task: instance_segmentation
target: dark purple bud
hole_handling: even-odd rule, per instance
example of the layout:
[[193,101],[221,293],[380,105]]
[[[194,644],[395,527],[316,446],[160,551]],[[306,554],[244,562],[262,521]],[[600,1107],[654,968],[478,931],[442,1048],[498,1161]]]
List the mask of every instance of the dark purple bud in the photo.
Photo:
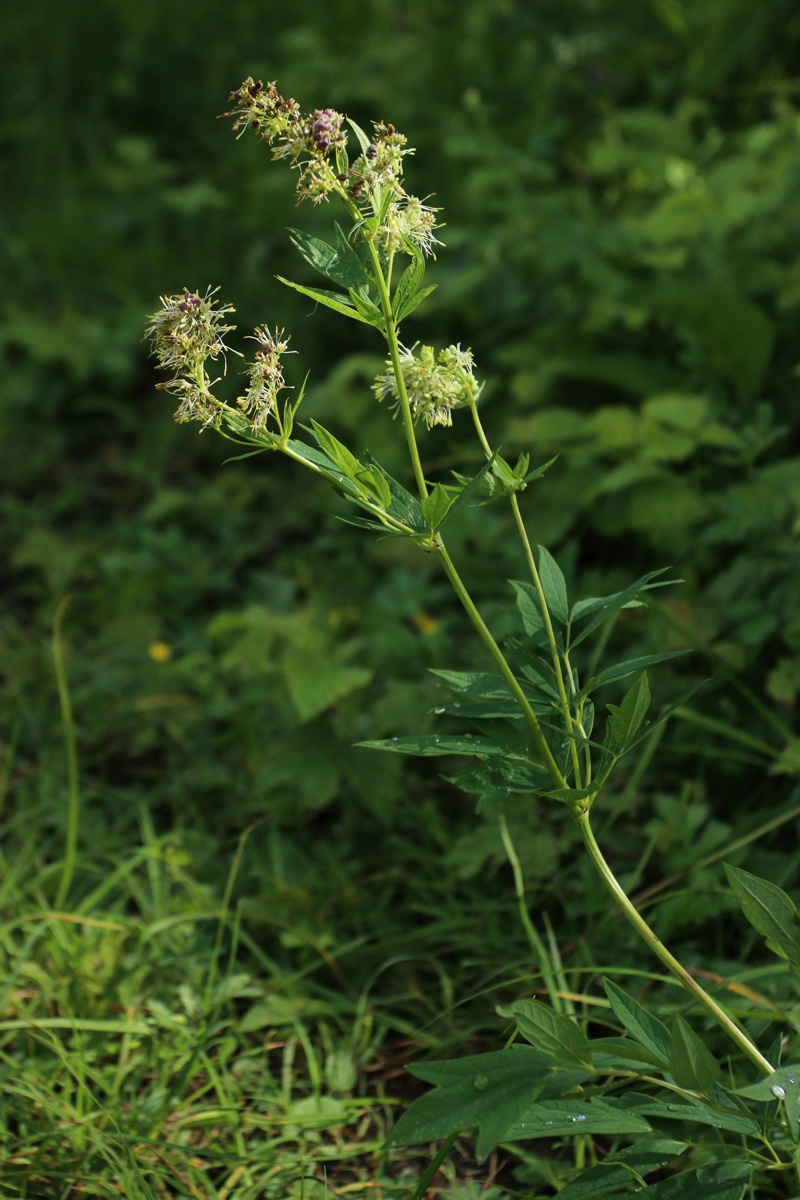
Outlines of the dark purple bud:
[[195,312],[201,305],[202,301],[197,295],[187,292],[185,292],[183,300],[179,302],[177,306],[182,312],[189,313]]
[[367,159],[373,160],[377,158],[379,152],[378,147],[374,144],[370,144],[367,148],[365,153]]

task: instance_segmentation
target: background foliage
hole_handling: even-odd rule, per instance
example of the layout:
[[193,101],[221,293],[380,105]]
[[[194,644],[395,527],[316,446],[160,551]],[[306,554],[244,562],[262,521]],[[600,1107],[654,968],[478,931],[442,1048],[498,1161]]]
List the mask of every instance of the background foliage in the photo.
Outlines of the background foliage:
[[[392,542],[374,544],[319,514],[325,499],[272,457],[222,467],[222,444],[172,426],[139,338],[158,294],[218,282],[245,327],[264,320],[287,326],[310,378],[309,413],[397,468],[389,420],[366,386],[381,363],[369,335],[317,312],[273,277],[299,274],[284,227],[296,223],[290,175],[216,117],[244,75],[273,79],[302,102],[394,122],[417,148],[408,184],[443,207],[445,247],[429,274],[440,287],[416,324],[427,342],[471,344],[486,380],[484,415],[493,442],[561,460],[525,497],[533,536],[556,552],[583,594],[600,594],[668,562],[686,584],[613,633],[636,653],[694,645],[696,654],[660,671],[662,702],[699,678],[711,680],[667,730],[654,766],[634,765],[625,792],[606,801],[618,868],[643,889],[675,877],[651,916],[657,930],[706,969],[726,975],[761,948],[725,927],[729,900],[713,857],[791,807],[800,760],[794,713],[800,682],[800,618],[796,598],[800,521],[796,325],[800,296],[800,113],[797,106],[798,5],[781,0],[657,0],[631,8],[596,0],[304,4],[301,15],[257,0],[60,4],[45,1],[9,12],[2,24],[4,110],[0,324],[4,604],[1,622],[5,801],[4,1020],[104,1020],[125,1012],[133,1045],[102,1104],[135,1189],[161,1195],[158,1169],[119,1132],[183,1146],[179,1169],[222,1188],[251,1134],[230,1128],[225,1167],[188,1166],[190,1139],[172,1136],[169,1121],[215,1088],[221,1111],[248,1095],[269,1096],[288,1134],[264,1167],[281,1195],[321,1161],[350,1117],[377,1096],[406,1097],[397,1066],[430,1048],[496,1046],[495,1006],[531,989],[527,945],[513,917],[511,880],[494,812],[481,816],[432,770],[351,748],[356,741],[424,731],[438,693],[424,666],[469,668],[478,658],[433,563]],[[516,799],[504,806],[535,908],[546,910],[576,987],[588,987],[593,969],[640,969],[640,956],[576,860],[570,827]],[[81,1164],[90,1140],[98,1180],[111,1168],[83,1122],[89,1100],[70,1063],[77,1035],[41,1033],[26,1046],[11,1026],[0,1034],[9,1080],[29,1061],[28,1091],[8,1105],[4,1151],[25,1150],[55,1196],[72,1168],[65,1148],[53,1154],[23,1119],[32,1097],[60,1097],[52,1118]],[[69,593],[66,647],[82,774],[81,867],[70,900],[85,919],[117,921],[118,932],[44,920],[56,889],[65,828],[66,768],[49,640],[56,605]],[[489,508],[467,514],[451,542],[487,563],[469,582],[491,614],[520,570],[504,514]],[[797,871],[797,835],[792,823],[748,848],[747,868],[792,889]],[[200,1065],[182,1042],[155,1072],[151,1038],[199,1023],[214,1052]],[[110,1052],[96,1029],[79,1051],[104,1079]],[[332,1102],[327,1118],[290,1113],[307,1095]],[[255,821],[227,901],[225,887],[240,834]],[[300,1060],[264,1068],[263,1038]],[[443,465],[435,431],[422,442],[427,461]],[[132,1133],[125,1114],[151,1104],[150,1116]]]

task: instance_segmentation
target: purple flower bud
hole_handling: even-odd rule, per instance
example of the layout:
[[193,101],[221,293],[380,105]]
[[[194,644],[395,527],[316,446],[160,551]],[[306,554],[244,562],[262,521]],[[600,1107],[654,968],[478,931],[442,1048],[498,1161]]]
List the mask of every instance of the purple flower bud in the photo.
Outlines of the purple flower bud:
[[367,159],[373,160],[377,158],[379,152],[378,147],[374,144],[370,144],[367,148],[365,153]]
[[184,293],[184,298],[177,305],[180,311],[187,313],[194,313],[201,305],[202,302],[198,295],[187,292]]

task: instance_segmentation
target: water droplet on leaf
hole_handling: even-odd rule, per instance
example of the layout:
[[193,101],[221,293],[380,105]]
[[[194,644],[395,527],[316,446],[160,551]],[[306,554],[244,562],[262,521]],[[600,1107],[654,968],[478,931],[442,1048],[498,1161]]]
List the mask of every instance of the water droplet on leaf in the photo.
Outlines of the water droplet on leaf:
[[446,710],[445,707],[437,707],[434,709],[434,713],[438,715],[445,713]]
[[488,1078],[484,1075],[477,1075],[473,1081],[473,1086],[480,1091],[485,1091],[489,1084]]
[[771,1091],[776,1098],[780,1099],[784,1099],[786,1095],[785,1089],[779,1085],[775,1085],[771,1087]]

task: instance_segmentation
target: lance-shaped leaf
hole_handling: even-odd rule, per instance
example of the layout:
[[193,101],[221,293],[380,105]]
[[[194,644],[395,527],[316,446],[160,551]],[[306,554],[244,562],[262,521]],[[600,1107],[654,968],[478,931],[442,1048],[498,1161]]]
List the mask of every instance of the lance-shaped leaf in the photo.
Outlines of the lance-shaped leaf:
[[452,735],[424,735],[365,741],[355,744],[361,747],[387,751],[412,756],[428,757],[459,754],[482,756],[498,756],[504,753],[503,748],[495,742],[489,739],[467,734],[462,736]]
[[674,1163],[687,1148],[686,1143],[662,1138],[653,1138],[607,1155],[600,1164],[582,1171],[578,1177],[570,1181],[558,1194],[559,1200],[598,1200],[602,1197],[614,1197],[630,1195],[632,1187],[641,1182],[652,1172]]
[[704,1043],[681,1016],[678,1015],[673,1019],[669,1061],[669,1069],[676,1083],[682,1088],[709,1095],[720,1079],[721,1068]]
[[355,121],[348,117],[346,117],[347,122],[350,126],[355,134],[359,144],[362,155],[366,153],[371,143],[369,137],[365,132]]
[[690,649],[686,649],[645,656],[624,661],[607,668],[591,678],[578,694],[576,698],[577,703],[599,687],[610,683],[619,681],[659,663],[690,653]]
[[[558,1090],[569,1090],[590,1076],[588,1071],[562,1071],[546,1056],[527,1046],[513,1046],[508,1050],[411,1067],[412,1074],[436,1086],[435,1090],[418,1099],[401,1117],[390,1136],[390,1142],[396,1145],[415,1145],[446,1137],[452,1133],[478,1128],[477,1154],[484,1159],[522,1117],[548,1085],[555,1085]],[[642,1122],[637,1128],[649,1128]]]
[[424,257],[415,245],[407,241],[406,245],[412,256],[411,262],[404,272],[397,286],[392,302],[394,320],[396,325],[400,323],[410,310],[407,305],[414,298],[421,287],[425,271]]
[[747,919],[767,940],[768,947],[795,967],[800,967],[800,927],[797,908],[791,898],[775,884],[740,869],[725,864],[726,874]]
[[667,1026],[645,1008],[640,1003],[610,980],[604,979],[603,986],[613,1012],[626,1030],[637,1042],[657,1058],[658,1062],[665,1068],[668,1064],[671,1045],[671,1036]]
[[800,1140],[800,1063],[790,1063],[778,1068],[773,1074],[755,1084],[736,1090],[739,1095],[765,1103],[772,1101],[778,1101],[783,1104],[790,1123],[791,1132],[795,1141]]
[[569,609],[567,595],[566,583],[562,572],[556,561],[545,547],[539,546],[538,567],[540,579],[548,608],[552,617],[562,625],[566,625],[569,620]]
[[277,276],[278,280],[294,290],[333,310],[366,324],[373,325],[374,321],[361,313],[354,305],[353,301],[342,294],[331,292],[321,289],[310,288],[293,282],[281,276]]
[[521,615],[526,634],[537,643],[543,643],[546,639],[546,629],[537,594],[533,585],[523,581],[512,581],[511,583],[517,594],[517,607]]
[[367,465],[379,471],[383,476],[389,488],[391,495],[391,502],[388,507],[388,513],[417,532],[423,532],[426,528],[418,499],[391,476],[369,452],[365,452],[364,459]]
[[310,429],[320,447],[328,457],[342,472],[347,477],[355,483],[359,475],[363,473],[365,468],[346,446],[337,439],[327,430],[312,418]]
[[699,1124],[749,1136],[759,1136],[759,1124],[747,1114],[741,1101],[731,1094],[718,1087],[713,1092],[714,1104],[699,1098],[692,1101],[668,1101],[630,1092],[619,1098],[626,1110],[645,1117],[652,1116],[659,1120],[686,1121],[690,1128]]
[[385,317],[381,310],[370,300],[364,297],[359,290],[351,288],[348,293],[354,307],[365,322],[382,331],[385,327]]
[[437,483],[427,497],[421,501],[421,507],[424,520],[432,533],[436,533],[453,505],[453,500],[442,484]]
[[354,248],[350,245],[338,224],[336,224],[336,245],[332,246],[327,243],[300,230],[292,228],[289,230],[292,242],[307,262],[321,274],[347,289],[367,289],[369,278]]
[[641,593],[659,587],[669,586],[680,581],[673,580],[653,582],[669,568],[665,568],[647,573],[622,591],[605,597],[591,598],[576,602],[570,613],[571,624],[591,616],[593,619],[578,633],[570,638],[571,647],[578,645],[613,614],[623,608],[630,607],[638,607],[640,602],[635,598]]
[[364,290],[368,288],[371,278],[356,251],[337,222],[335,226],[336,231],[335,246],[337,258],[330,276],[344,287]]
[[643,1200],[742,1200],[747,1190],[752,1173],[752,1165],[745,1162],[728,1161],[694,1169],[649,1186],[636,1194]]
[[555,1012],[546,1003],[525,999],[512,1004],[507,1010],[498,1010],[500,1015],[513,1017],[523,1037],[537,1049],[552,1056],[556,1061],[588,1067],[592,1066],[591,1044],[583,1031],[574,1019]]
[[651,1127],[644,1118],[625,1109],[613,1099],[576,1100],[572,1099],[554,1099],[533,1104],[521,1114],[519,1119],[503,1137],[503,1141],[515,1141],[586,1134],[618,1134],[651,1133]]

